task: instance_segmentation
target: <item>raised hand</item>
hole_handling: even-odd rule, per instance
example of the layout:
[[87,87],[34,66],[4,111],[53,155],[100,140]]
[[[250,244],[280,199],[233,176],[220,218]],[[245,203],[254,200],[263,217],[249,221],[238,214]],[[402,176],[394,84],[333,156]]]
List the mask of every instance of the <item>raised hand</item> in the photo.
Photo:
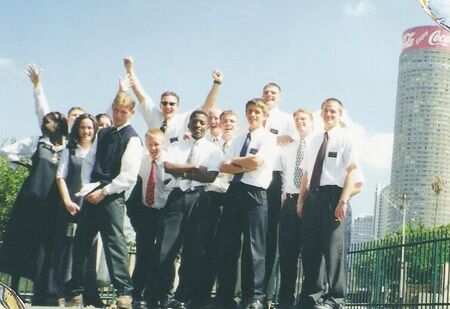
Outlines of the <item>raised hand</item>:
[[40,75],[43,70],[42,69],[38,69],[34,64],[30,64],[27,66],[26,73],[28,77],[29,77],[35,88],[39,87],[40,85]]
[[128,74],[129,73],[133,70],[134,61],[133,57],[129,56],[128,56],[123,59],[124,66]]
[[212,76],[214,80],[214,81],[221,82],[222,82],[223,78],[223,73],[217,69],[213,71]]

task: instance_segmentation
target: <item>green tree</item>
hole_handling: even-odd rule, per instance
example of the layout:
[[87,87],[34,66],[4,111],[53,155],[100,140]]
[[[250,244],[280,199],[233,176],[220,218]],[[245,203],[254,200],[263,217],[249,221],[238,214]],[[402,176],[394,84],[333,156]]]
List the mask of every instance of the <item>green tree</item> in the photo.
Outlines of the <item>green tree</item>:
[[24,179],[28,176],[28,172],[26,168],[20,167],[14,170],[9,165],[3,158],[0,158],[0,236],[4,232],[9,216],[10,212]]

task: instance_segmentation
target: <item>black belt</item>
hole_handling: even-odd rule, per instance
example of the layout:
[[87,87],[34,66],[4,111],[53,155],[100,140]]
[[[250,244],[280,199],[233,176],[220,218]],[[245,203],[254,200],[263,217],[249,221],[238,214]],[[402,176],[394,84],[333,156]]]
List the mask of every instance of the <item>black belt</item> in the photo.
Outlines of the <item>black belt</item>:
[[326,186],[321,186],[314,188],[310,189],[310,191],[317,191],[317,192],[321,191],[325,191],[339,188],[342,188],[336,185],[324,185]]
[[293,199],[298,199],[299,195],[298,193],[293,194],[291,193],[286,193],[286,198]]
[[194,186],[196,187],[192,187],[182,192],[188,193],[199,192],[205,192],[206,186]]

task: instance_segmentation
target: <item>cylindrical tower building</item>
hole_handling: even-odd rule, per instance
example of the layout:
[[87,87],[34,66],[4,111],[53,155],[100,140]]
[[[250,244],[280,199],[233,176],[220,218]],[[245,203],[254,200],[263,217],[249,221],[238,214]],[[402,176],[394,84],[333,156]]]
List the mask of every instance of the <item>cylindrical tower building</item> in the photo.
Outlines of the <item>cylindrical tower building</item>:
[[[450,223],[450,33],[437,26],[422,26],[406,30],[403,35],[403,48],[399,60],[399,70],[395,118],[394,141],[390,190],[390,198],[400,204],[398,198],[401,193],[407,193],[407,223],[413,219],[417,222],[421,222],[430,227],[435,225],[435,220],[437,226]],[[443,190],[438,194],[431,188],[435,177],[440,177],[444,182]],[[401,218],[396,213],[393,217]],[[396,228],[400,227],[401,222]]]

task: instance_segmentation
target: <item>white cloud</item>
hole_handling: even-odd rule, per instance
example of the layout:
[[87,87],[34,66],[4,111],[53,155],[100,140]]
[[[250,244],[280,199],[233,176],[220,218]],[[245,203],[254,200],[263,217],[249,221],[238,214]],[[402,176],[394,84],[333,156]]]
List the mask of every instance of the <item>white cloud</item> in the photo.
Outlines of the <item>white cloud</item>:
[[[361,163],[364,166],[375,169],[381,169],[386,171],[390,170],[392,160],[393,138],[393,133],[379,133],[369,134],[363,125],[360,124],[353,121],[348,114],[344,110],[342,120],[353,134],[359,151],[359,155]],[[317,133],[317,128],[321,128],[322,124],[320,116],[320,111],[313,112],[314,118],[314,127]]]
[[7,70],[13,67],[13,63],[12,59],[8,58],[0,58],[0,71]]
[[375,5],[373,4],[371,0],[361,0],[354,3],[347,3],[344,8],[344,11],[346,15],[353,16],[357,16],[357,17],[375,13],[376,9]]

